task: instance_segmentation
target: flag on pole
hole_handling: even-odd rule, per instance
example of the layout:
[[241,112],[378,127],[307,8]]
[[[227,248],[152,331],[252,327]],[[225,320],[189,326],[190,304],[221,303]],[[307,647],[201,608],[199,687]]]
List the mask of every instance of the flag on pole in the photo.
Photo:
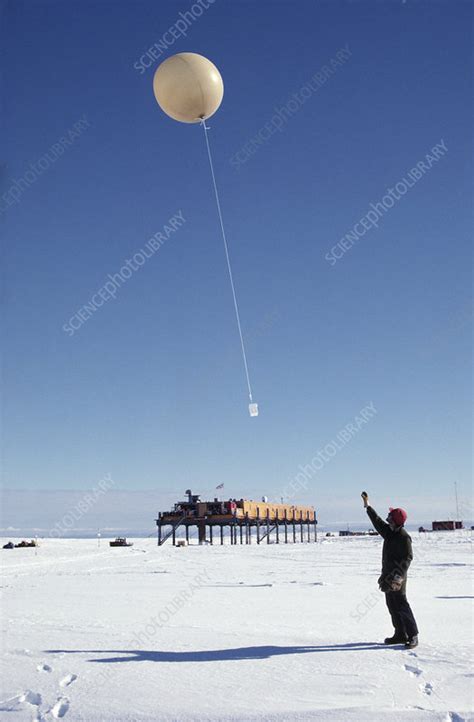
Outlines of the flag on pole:
[[216,491],[218,489],[223,489],[224,487],[224,483],[222,483],[216,487]]

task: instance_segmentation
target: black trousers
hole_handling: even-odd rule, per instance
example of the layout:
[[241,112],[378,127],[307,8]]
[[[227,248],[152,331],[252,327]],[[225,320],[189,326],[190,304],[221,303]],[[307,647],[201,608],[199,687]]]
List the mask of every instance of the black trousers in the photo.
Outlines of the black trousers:
[[386,603],[391,616],[393,625],[396,631],[411,637],[418,634],[418,628],[414,616],[407,599],[406,595],[400,592],[395,592],[391,591],[386,593]]

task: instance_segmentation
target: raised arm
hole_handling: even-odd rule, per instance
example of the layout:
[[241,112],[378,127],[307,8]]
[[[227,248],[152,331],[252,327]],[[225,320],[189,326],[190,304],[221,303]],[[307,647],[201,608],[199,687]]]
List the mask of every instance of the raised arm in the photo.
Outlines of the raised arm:
[[390,526],[379,517],[375,511],[370,505],[368,495],[365,491],[361,495],[364,503],[364,507],[366,510],[368,515],[371,520],[373,525],[376,530],[382,537],[386,537],[390,531]]

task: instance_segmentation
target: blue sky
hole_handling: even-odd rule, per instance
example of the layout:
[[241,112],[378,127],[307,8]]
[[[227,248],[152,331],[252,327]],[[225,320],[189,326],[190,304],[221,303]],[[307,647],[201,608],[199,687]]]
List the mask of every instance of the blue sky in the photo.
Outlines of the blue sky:
[[[290,480],[371,402],[378,412],[294,497],[337,519],[338,506],[353,497],[356,516],[361,488],[367,487],[381,507],[390,503],[409,507],[420,519],[452,502],[452,487],[457,479],[461,497],[469,499],[471,478],[470,372],[471,247],[470,196],[472,172],[470,47],[472,5],[467,2],[248,2],[217,0],[143,73],[133,66],[193,4],[184,2],[15,2],[2,4],[3,98],[2,198],[84,116],[88,123],[66,149],[0,216],[4,247],[4,486],[15,489],[88,489],[109,472],[120,490],[156,492],[157,507],[181,495],[187,487],[206,492],[224,481],[227,496],[279,496]],[[254,389],[261,416],[250,420],[238,337],[201,128],[173,122],[158,108],[152,92],[153,73],[161,60],[183,50],[205,54],[220,68],[226,88],[222,105],[209,126]],[[377,201],[442,139],[448,152],[332,267],[325,255]],[[72,337],[62,327],[178,210],[187,221]],[[231,161],[286,102],[346,46],[350,56],[239,169]]]

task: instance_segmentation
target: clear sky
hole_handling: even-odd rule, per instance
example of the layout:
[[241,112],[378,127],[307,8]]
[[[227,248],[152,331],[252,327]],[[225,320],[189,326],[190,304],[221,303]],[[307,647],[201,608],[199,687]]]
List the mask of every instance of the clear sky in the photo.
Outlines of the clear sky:
[[[223,481],[226,496],[280,496],[300,468],[336,439],[337,449],[293,498],[317,505],[325,516],[338,519],[338,507],[354,497],[353,519],[359,512],[358,494],[365,486],[379,503],[406,506],[422,520],[438,509],[452,512],[454,480],[463,499],[469,499],[471,478],[471,186],[472,180],[471,101],[472,2],[242,2],[137,2],[16,0],[2,3],[3,114],[0,229],[4,238],[4,485],[12,489],[86,490],[110,472],[118,489],[156,492],[157,506],[180,496],[186,487],[207,493]],[[202,129],[170,120],[157,106],[152,90],[153,73],[161,60],[183,50],[205,54],[220,68],[225,84],[224,101],[209,126],[254,389],[261,416],[248,417],[245,380]],[[63,326],[178,211],[186,222],[71,336]],[[399,199],[332,265],[325,256],[362,218],[440,142],[445,149]],[[377,412],[344,444],[337,434],[371,403]],[[310,80],[313,90],[292,111],[280,111]],[[168,29],[194,6],[186,37]],[[275,107],[284,115],[280,131],[260,131],[275,115]]]

